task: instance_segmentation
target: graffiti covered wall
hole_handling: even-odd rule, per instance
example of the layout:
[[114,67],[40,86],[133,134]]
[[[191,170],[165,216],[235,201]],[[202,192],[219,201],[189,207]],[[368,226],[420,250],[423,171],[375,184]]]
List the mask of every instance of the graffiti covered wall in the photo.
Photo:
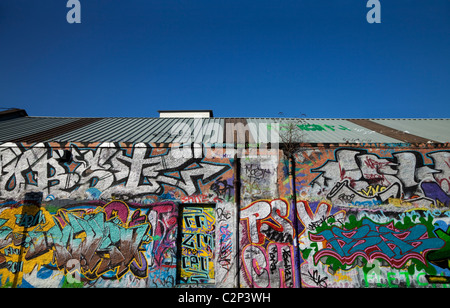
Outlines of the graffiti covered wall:
[[76,202],[60,208],[43,207],[29,200],[5,205],[0,214],[0,231],[1,235],[0,252],[0,269],[2,285],[45,287],[80,286],[107,286],[112,281],[119,282],[121,286],[130,286],[174,285],[176,273],[176,245],[178,208],[174,202],[155,203],[148,205],[132,204],[117,200],[106,203],[99,201]]
[[447,287],[450,281],[448,239],[450,216],[450,153],[447,149],[419,148],[404,144],[393,147],[354,148],[350,147],[325,148],[297,153],[296,188],[299,196],[296,205],[298,218],[301,223],[298,230],[298,241],[301,254],[301,268],[302,286],[309,287]]
[[202,193],[204,191],[220,191],[222,185],[228,185],[220,180],[217,184],[215,180],[231,168],[227,159],[214,159],[213,161],[205,159],[202,154],[190,149],[180,149],[162,148],[143,143],[133,144],[123,143],[71,144],[57,144],[41,143],[28,145],[7,143],[2,145],[1,151],[2,175],[0,179],[1,194],[2,198],[22,199],[26,192],[43,192],[44,200],[61,199],[109,199],[113,197],[129,200],[153,201],[164,199],[178,200],[189,195],[193,200],[203,200],[220,196]]
[[214,269],[215,251],[214,247],[215,239],[215,217],[214,208],[210,207],[188,206],[184,206],[182,212],[181,235],[181,244],[182,254],[179,261],[180,271],[180,283],[196,283],[201,284],[210,283],[214,283],[215,275]]
[[[102,143],[94,144],[73,144],[40,143],[36,144],[3,144],[0,150],[1,160],[0,194],[2,202],[0,210],[0,277],[2,286],[28,287],[175,287],[184,277],[186,272],[203,269],[203,264],[210,270],[206,279],[218,277],[217,285],[234,285],[233,257],[234,251],[233,238],[234,222],[230,214],[235,212],[232,208],[232,169],[229,159],[207,159],[192,149],[174,150],[149,144]],[[184,203],[189,204],[196,203],[217,204],[206,212],[211,219],[206,221],[182,212],[183,227],[180,240],[180,206]],[[191,237],[199,240],[193,250],[188,250],[186,245],[194,243],[183,237],[189,233]],[[195,264],[192,254],[194,250],[200,260],[208,255],[208,261]],[[191,283],[199,284],[206,281],[197,277],[188,277]],[[179,259],[187,266],[181,274],[177,268]],[[219,218],[220,228],[216,229],[216,210]],[[214,273],[214,262],[221,264]],[[223,233],[218,239],[215,244],[217,232]]]
[[232,155],[205,155],[191,148],[178,150],[154,144],[100,143],[41,143],[35,144],[7,143],[0,148],[0,282],[6,287],[179,287],[196,285],[251,288],[400,287],[450,287],[450,148],[446,145],[374,144],[311,145],[296,153],[294,159],[295,165],[280,152],[276,155],[237,158]]
[[[427,146],[414,146],[410,144],[372,145],[365,147],[344,145],[340,146],[319,146],[297,152],[293,170],[290,161],[281,159],[275,166],[279,169],[271,174],[277,180],[277,191],[268,198],[245,200],[240,212],[240,237],[241,287],[311,287],[315,288],[334,287],[450,287],[449,252],[450,226],[450,151],[446,148]],[[270,177],[271,172],[264,168],[257,174]],[[246,173],[248,167],[244,164],[241,172]],[[257,166],[260,161],[254,160],[252,166]],[[293,188],[296,198],[294,202]]]

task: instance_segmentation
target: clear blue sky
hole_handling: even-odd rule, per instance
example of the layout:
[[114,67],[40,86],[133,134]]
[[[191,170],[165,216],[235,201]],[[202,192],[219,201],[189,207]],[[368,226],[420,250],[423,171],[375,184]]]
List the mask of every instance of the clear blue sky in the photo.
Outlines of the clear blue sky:
[[70,24],[66,22],[67,0],[0,0],[0,107],[25,108],[30,116],[138,116],[149,117],[158,116],[157,109],[212,109],[216,117],[277,117],[280,111],[287,116],[305,114],[309,117],[450,117],[450,0],[381,0],[381,24],[369,24],[366,20],[367,0],[238,0],[81,0],[81,24]]

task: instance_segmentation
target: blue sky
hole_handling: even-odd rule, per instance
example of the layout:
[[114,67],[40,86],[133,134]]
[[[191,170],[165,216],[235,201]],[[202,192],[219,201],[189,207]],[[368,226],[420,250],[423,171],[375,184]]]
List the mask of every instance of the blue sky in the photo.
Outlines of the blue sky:
[[68,24],[66,0],[0,0],[0,108],[16,107],[26,109],[30,116],[149,117],[158,116],[157,109],[213,109],[215,117],[277,117],[281,111],[286,116],[347,118],[402,117],[450,117],[450,0],[381,0],[381,24],[369,24],[366,20],[367,0],[260,0],[256,1],[238,0],[81,0],[81,24]]

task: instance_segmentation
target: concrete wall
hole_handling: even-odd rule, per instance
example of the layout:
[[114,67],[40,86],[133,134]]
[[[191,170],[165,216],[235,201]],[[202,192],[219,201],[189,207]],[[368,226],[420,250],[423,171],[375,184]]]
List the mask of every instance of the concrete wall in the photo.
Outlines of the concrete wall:
[[[263,200],[247,200],[241,211],[240,241],[241,249],[241,275],[240,286],[245,287],[289,287],[293,286],[318,287],[448,287],[450,282],[449,259],[450,185],[450,153],[447,148],[431,147],[416,147],[410,144],[380,145],[369,144],[361,147],[338,146],[319,146],[296,153],[295,184],[297,200],[292,200],[292,183],[289,179],[289,168],[286,161],[281,160],[278,166],[278,193]],[[260,172],[267,179],[277,177],[276,172]]]
[[[233,201],[233,174],[230,159],[205,159],[188,149],[186,153],[148,144],[45,144],[29,145],[17,144],[3,144],[1,150],[1,156],[0,263],[1,284],[5,286],[68,287],[172,287],[185,284],[210,284],[220,286],[235,286],[235,246],[236,210]],[[203,205],[210,205],[211,211],[204,210]]]
[[401,144],[315,145],[295,154],[295,169],[280,151],[274,155],[243,156],[237,160],[229,153],[203,153],[189,149],[180,151],[152,144],[101,143],[89,144],[69,144],[45,143],[28,145],[11,143],[1,145],[0,210],[0,277],[2,286],[25,287],[179,287],[194,285],[222,287],[290,288],[295,287],[448,287],[450,282],[449,258],[450,224],[450,149],[444,146]]

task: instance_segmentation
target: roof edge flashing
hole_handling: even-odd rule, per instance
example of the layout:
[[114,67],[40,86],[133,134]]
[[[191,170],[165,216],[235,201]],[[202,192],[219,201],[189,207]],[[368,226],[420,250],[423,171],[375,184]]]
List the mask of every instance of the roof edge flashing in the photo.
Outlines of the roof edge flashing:
[[24,117],[28,116],[27,112],[23,109],[17,108],[9,108],[3,111],[0,111],[0,121],[12,119],[20,117]]

